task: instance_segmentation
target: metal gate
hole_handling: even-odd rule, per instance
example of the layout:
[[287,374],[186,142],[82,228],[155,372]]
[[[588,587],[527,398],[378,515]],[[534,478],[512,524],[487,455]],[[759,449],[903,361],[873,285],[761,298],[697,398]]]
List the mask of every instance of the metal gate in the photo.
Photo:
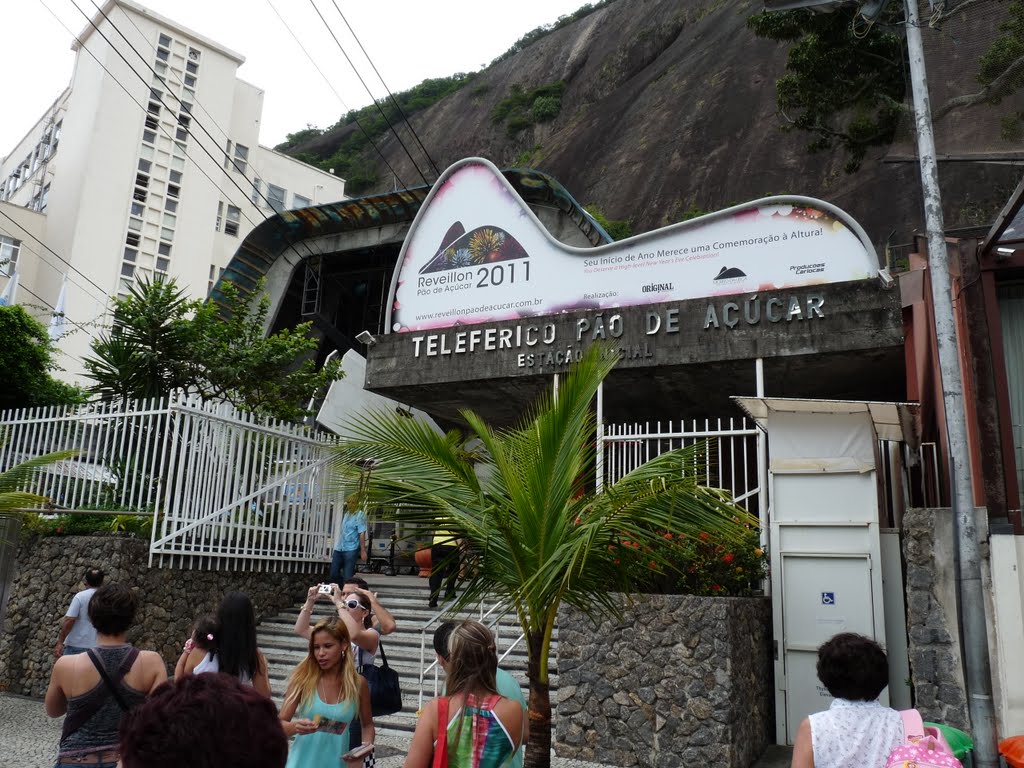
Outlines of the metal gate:
[[731,493],[736,504],[762,520],[762,529],[766,529],[767,504],[762,502],[767,484],[767,466],[763,432],[750,420],[741,417],[727,418],[599,425],[597,441],[597,488],[613,483],[648,461],[664,453],[703,441],[709,442],[704,465],[703,482],[708,486],[725,489]]

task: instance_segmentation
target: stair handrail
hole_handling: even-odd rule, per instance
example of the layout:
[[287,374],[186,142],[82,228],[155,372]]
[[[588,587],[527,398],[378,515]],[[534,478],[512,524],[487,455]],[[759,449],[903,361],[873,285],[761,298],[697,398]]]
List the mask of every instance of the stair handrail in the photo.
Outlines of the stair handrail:
[[[419,667],[417,713],[422,709],[423,703],[425,678],[433,671],[434,694],[436,698],[438,690],[440,666],[436,657],[430,664],[426,664],[426,633],[433,626],[445,615],[447,609],[441,609],[427,620],[420,628],[421,638],[421,651]],[[509,603],[507,599],[500,600],[493,604],[490,609],[484,611],[484,599],[478,602],[479,621],[494,632],[496,648],[500,646],[500,620],[509,613]],[[525,638],[525,632],[521,634],[498,659],[499,663],[506,658],[509,654]],[[500,610],[501,611],[488,622],[485,620]]]

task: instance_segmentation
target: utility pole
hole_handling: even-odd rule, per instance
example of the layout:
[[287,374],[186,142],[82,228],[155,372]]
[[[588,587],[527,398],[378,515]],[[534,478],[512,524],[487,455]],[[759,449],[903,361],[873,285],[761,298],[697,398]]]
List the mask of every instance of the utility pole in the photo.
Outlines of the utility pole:
[[919,161],[923,194],[929,270],[953,490],[953,509],[958,523],[959,589],[968,707],[975,748],[975,764],[980,768],[995,768],[998,764],[994,710],[992,695],[984,596],[981,579],[981,559],[974,504],[961,371],[950,279],[928,89],[918,11],[918,0],[905,0],[907,40]]

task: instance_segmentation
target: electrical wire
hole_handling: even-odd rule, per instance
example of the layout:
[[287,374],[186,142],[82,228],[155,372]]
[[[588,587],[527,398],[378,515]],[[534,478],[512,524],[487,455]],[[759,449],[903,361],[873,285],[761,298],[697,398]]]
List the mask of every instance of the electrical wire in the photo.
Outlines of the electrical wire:
[[[28,252],[35,256],[37,260],[59,274],[67,276],[68,272],[63,272],[56,266],[43,257],[41,253],[29,247],[28,245],[21,237],[15,238],[16,234],[0,225],[0,232],[10,237],[18,240],[20,244],[19,248]],[[107,293],[102,294],[105,298],[101,299],[91,292],[83,285],[69,278],[69,282],[87,296],[95,301],[104,302],[112,299]],[[27,234],[38,241],[30,232],[15,221],[21,231]]]
[[388,87],[372,60],[335,0],[331,0],[334,7],[376,75],[385,89],[390,99],[402,116],[406,126],[412,134],[421,150],[433,168],[436,177],[440,177],[440,170],[423,144],[410,119]]
[[[109,38],[101,31],[97,25],[77,4],[74,0],[69,0],[107,44],[142,82],[149,88],[149,82],[127,59],[111,42]],[[121,31],[118,27],[95,1],[91,0],[92,3],[107,22],[112,27],[150,71],[154,77],[161,77],[156,71]],[[216,146],[216,140],[199,120],[190,114],[188,133],[196,139],[196,145],[213,161],[215,165],[219,165],[219,161],[203,144],[191,129],[191,123],[197,125]],[[300,260],[314,257],[311,248],[306,243],[307,257],[302,255],[294,243],[287,243],[288,247],[292,249]],[[244,200],[251,200],[249,193],[242,189],[229,172],[226,177],[242,196]],[[273,204],[262,192],[254,186],[252,191],[256,193],[266,204],[268,208],[273,208]],[[225,191],[204,172],[204,174],[225,197],[231,200]],[[164,107],[170,110],[170,106],[164,101],[163,94],[157,99]],[[259,212],[266,221],[269,217],[257,206]],[[255,223],[246,215],[246,220],[255,227]],[[183,150],[188,157],[192,159],[187,150]],[[243,207],[239,205],[239,211],[242,215]],[[229,162],[233,165],[234,161],[228,157]]]
[[[134,103],[146,114],[150,114],[145,106],[135,98],[127,88],[98,58],[84,43],[78,36],[74,34],[46,4],[44,0],[38,0],[72,37],[79,43],[80,49],[86,51],[111,79],[128,97]],[[226,197],[229,196],[198,163],[192,157],[185,148],[184,153],[189,159],[193,159],[193,163],[202,175],[210,181],[212,185]],[[175,137],[162,125],[158,123],[158,130],[166,137],[175,142]],[[257,224],[243,212],[246,219],[253,227]],[[244,210],[240,207],[240,212]]]
[[397,181],[401,182],[403,188],[408,186],[401,178],[390,164],[381,150],[355,115],[354,111],[348,107],[333,85],[320,68],[291,28],[273,4],[272,0],[267,0],[269,6],[295,41],[307,58],[336,97],[344,110],[348,112],[353,112],[353,120],[368,142]]
[[[200,107],[212,123],[218,129],[225,139],[230,139],[229,135],[204,105],[201,104],[197,95],[193,100],[193,104]],[[139,34],[140,38],[146,42],[149,48],[156,52],[156,48],[134,21],[131,14],[127,13],[123,13],[124,17],[135,29]],[[174,79],[174,85],[181,87],[186,87],[182,79],[173,73],[172,69],[168,68],[168,76],[173,75]]]
[[370,97],[373,104],[395,137],[402,149],[410,160],[416,172],[428,187],[431,183],[422,170],[383,110],[357,69],[323,15],[315,4],[315,0],[308,0],[320,19],[358,79]]
[[[82,277],[91,285],[97,289],[108,301],[112,297],[90,278],[61,256],[41,239],[32,233],[4,211],[0,209],[0,215],[7,219],[63,263],[71,270]],[[93,299],[97,298],[89,294]]]

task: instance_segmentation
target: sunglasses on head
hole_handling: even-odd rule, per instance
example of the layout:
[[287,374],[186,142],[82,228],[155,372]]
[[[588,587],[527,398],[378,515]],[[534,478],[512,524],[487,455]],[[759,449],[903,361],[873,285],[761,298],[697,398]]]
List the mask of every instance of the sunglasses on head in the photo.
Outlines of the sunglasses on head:
[[365,608],[357,598],[353,598],[349,597],[345,602],[346,607],[350,609],[357,608]]

